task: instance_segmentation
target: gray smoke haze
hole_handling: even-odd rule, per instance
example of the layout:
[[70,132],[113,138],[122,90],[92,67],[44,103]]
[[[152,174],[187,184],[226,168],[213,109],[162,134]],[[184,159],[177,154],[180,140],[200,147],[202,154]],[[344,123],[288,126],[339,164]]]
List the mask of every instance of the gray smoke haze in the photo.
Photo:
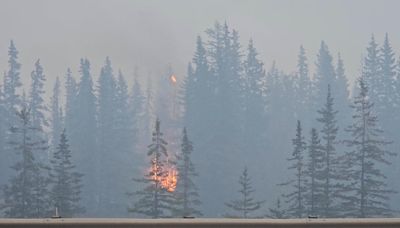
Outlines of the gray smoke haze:
[[217,20],[228,22],[231,27],[238,30],[244,45],[252,36],[256,46],[267,66],[275,59],[278,67],[288,72],[295,70],[298,48],[302,43],[306,49],[312,68],[321,40],[325,40],[334,56],[340,51],[346,64],[347,76],[352,80],[359,74],[360,58],[373,32],[380,43],[383,39],[384,33],[388,32],[395,50],[400,49],[400,34],[396,31],[400,20],[398,12],[400,1],[331,0],[327,1],[305,0],[301,1],[285,0],[276,1],[256,0],[249,1],[215,0],[190,1],[186,0],[118,0],[114,1],[98,0],[72,0],[68,1],[54,0],[1,0],[0,5],[0,69],[7,70],[7,49],[10,39],[14,40],[20,53],[20,60],[22,64],[22,77],[26,87],[30,80],[30,72],[36,59],[41,58],[50,87],[56,76],[64,77],[67,67],[71,67],[76,75],[80,57],[88,57],[92,64],[92,73],[96,78],[106,56],[110,56],[115,69],[121,69],[129,79],[133,74],[135,66],[139,67],[139,71],[144,77],[150,72],[154,75],[161,74],[170,63],[176,73],[181,77],[185,74],[187,64],[191,59],[194,49],[196,36],[201,34]]

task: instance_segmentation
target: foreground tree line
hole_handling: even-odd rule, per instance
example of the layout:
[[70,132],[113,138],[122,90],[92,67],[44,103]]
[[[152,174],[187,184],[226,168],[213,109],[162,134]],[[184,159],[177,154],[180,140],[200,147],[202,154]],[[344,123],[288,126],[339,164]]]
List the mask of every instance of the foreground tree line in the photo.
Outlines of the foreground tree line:
[[[387,34],[381,47],[371,38],[362,66],[362,77],[365,93],[364,101],[359,101],[363,88],[359,82],[353,90],[354,98],[350,97],[344,62],[338,53],[336,65],[326,43],[322,41],[316,59],[316,70],[313,76],[310,72],[305,48],[300,47],[296,72],[289,74],[281,71],[274,62],[267,71],[259,58],[254,41],[250,40],[246,50],[241,47],[238,31],[218,22],[205,32],[205,39],[198,37],[194,56],[188,67],[187,77],[178,86],[170,83],[169,78],[173,73],[172,68],[156,82],[156,90],[149,78],[144,91],[136,75],[130,89],[122,72],[115,73],[110,59],[106,58],[97,81],[93,82],[89,60],[81,58],[78,81],[71,70],[67,70],[64,80],[56,79],[50,104],[46,104],[44,85],[46,78],[40,60],[35,61],[30,88],[26,96],[22,88],[17,49],[11,40],[9,50],[9,66],[0,89],[0,172],[0,185],[4,186],[2,208],[6,217],[46,217],[58,207],[64,216],[119,217],[129,216],[170,217],[180,216],[277,217],[303,217],[310,215],[325,217],[347,216],[352,217],[390,216],[393,212],[386,203],[393,198],[388,183],[385,176],[394,172],[377,163],[386,163],[400,136],[397,119],[400,113],[399,68]],[[162,183],[172,166],[176,167],[179,181],[174,191],[168,190]],[[239,180],[241,198],[236,200],[236,192],[226,190],[235,188],[236,176],[242,167],[246,167]],[[33,210],[25,210],[23,214],[11,209],[14,201],[26,206],[28,201]],[[287,192],[273,202],[264,195],[276,195],[276,191]],[[160,121],[170,145],[163,144]],[[294,130],[297,134],[294,149],[290,143]],[[26,192],[30,196],[16,201],[14,193],[19,197]],[[127,211],[127,191],[132,200]],[[294,151],[286,161],[287,151]],[[144,169],[147,173],[143,178],[139,178]],[[145,154],[148,143],[150,145],[147,158]],[[54,203],[65,199],[70,203]],[[201,175],[197,176],[193,163]],[[29,183],[22,175],[29,175]],[[280,185],[265,191],[266,187]],[[182,135],[179,129],[186,129]],[[303,139],[309,133],[309,140]],[[154,123],[155,129],[151,140]]]

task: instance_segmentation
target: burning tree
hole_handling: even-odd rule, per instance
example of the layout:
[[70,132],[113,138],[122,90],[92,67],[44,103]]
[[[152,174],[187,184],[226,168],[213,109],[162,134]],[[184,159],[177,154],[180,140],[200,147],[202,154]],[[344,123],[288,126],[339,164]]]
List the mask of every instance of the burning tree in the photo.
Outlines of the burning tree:
[[142,179],[135,179],[135,181],[145,184],[145,187],[141,190],[132,193],[128,193],[128,195],[133,195],[140,198],[135,202],[133,207],[127,209],[129,212],[141,214],[150,217],[154,218],[167,217],[167,212],[171,212],[173,199],[171,192],[175,190],[174,183],[176,184],[176,176],[173,171],[168,170],[168,164],[165,158],[168,156],[166,147],[167,143],[163,138],[163,134],[160,129],[160,122],[157,118],[155,129],[152,135],[152,143],[148,146],[149,150],[147,154],[150,158],[150,170],[146,173]]

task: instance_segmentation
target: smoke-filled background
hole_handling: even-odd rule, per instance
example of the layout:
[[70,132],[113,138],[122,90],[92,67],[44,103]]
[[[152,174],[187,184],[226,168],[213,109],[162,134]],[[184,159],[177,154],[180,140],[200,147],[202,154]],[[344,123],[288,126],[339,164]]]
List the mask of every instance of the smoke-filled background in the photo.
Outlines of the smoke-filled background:
[[[106,55],[111,57],[116,68],[121,68],[128,76],[132,76],[136,65],[145,76],[149,72],[159,75],[169,63],[180,76],[186,73],[186,66],[191,57],[195,47],[193,40],[217,20],[222,22],[226,21],[240,32],[240,39],[246,43],[252,37],[257,44],[261,57],[269,67],[274,59],[278,66],[292,72],[296,65],[295,55],[301,43],[307,48],[309,54],[316,55],[321,40],[325,40],[335,52],[340,51],[346,63],[349,78],[354,79],[359,72],[361,56],[371,34],[379,35],[388,32],[394,41],[400,39],[395,26],[398,16],[396,10],[399,3],[395,1],[314,1],[310,0],[302,1],[205,1],[158,1],[154,0],[146,1],[60,1],[11,1],[3,0],[1,6],[1,24],[0,49],[3,53],[0,57],[1,69],[5,69],[7,62],[7,49],[10,39],[14,39],[20,50],[23,75],[28,75],[36,59],[40,57],[46,69],[49,83],[53,81],[55,76],[61,76],[68,66],[76,70],[80,56],[90,58],[96,74]],[[393,42],[394,48],[398,47],[397,42]],[[22,81],[30,79],[25,76]]]
[[[0,84],[0,147],[2,154],[0,183],[3,187],[0,203],[3,217],[48,217],[57,207],[64,217],[262,217],[289,218],[316,215],[323,217],[385,217],[398,215],[400,182],[396,178],[399,172],[397,151],[399,147],[400,85],[400,65],[397,60],[400,49],[398,1],[332,0],[275,1],[259,0],[248,1],[220,0],[189,1],[181,0],[119,0],[113,1],[97,0],[69,1],[39,0],[35,1],[3,0],[0,4],[0,69],[4,71],[4,79]],[[369,118],[366,126],[359,125],[361,117]],[[30,143],[25,143],[22,132],[28,132]],[[23,110],[29,110],[29,115],[23,115]],[[364,82],[357,81],[362,75]]]

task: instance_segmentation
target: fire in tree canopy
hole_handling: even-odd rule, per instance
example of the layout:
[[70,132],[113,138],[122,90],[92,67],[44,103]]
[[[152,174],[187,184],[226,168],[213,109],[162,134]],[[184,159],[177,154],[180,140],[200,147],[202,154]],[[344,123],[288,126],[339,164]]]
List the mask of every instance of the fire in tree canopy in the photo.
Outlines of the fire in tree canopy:
[[169,175],[169,171],[167,166],[166,157],[168,156],[166,147],[167,143],[163,138],[163,134],[160,129],[160,122],[157,118],[154,131],[152,135],[152,142],[148,147],[149,149],[147,154],[150,159],[150,170],[140,179],[136,179],[134,180],[145,185],[144,188],[133,193],[128,193],[128,195],[139,197],[132,207],[128,208],[129,212],[140,214],[153,218],[167,217],[170,216],[172,208],[171,204],[173,197],[170,187],[165,185],[168,181]]

